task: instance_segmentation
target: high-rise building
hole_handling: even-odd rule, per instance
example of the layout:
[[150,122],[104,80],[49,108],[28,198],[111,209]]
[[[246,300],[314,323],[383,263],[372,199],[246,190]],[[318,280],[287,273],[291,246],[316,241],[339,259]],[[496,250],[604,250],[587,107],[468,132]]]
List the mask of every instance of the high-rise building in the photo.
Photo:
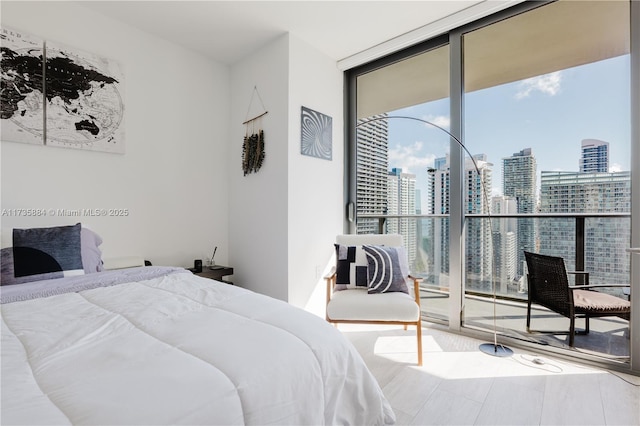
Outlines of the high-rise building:
[[581,157],[579,163],[579,171],[584,173],[603,172],[609,172],[609,143],[607,142],[595,139],[583,139],[581,145]]
[[[516,284],[517,274],[517,218],[501,218],[493,221],[492,237],[493,239],[493,253],[495,269],[495,281],[498,293],[505,294],[511,291],[518,291],[519,289]],[[491,211],[492,215],[509,214],[517,214],[517,203],[515,197],[499,196],[492,197],[492,204]]]
[[[387,207],[389,215],[416,215],[416,174],[404,173],[401,168],[393,168],[388,174],[388,188]],[[387,233],[397,233],[402,235],[407,253],[409,264],[412,265],[416,258],[417,240],[417,223],[415,218],[389,218],[387,221]]]
[[[492,287],[491,280],[492,275],[493,249],[491,243],[492,242],[490,221],[483,218],[469,218],[466,223],[465,242],[465,268],[467,276],[467,288],[482,291],[491,291]],[[485,154],[478,154],[473,156],[475,163],[470,159],[465,160],[465,176],[463,198],[463,208],[466,214],[490,214],[490,192],[492,184],[492,164],[488,162]]]
[[[356,182],[356,202],[358,215],[363,214],[387,214],[388,172],[388,120],[382,119],[367,122],[368,120],[387,117],[387,113],[358,120],[357,137]],[[378,233],[378,219],[358,218],[356,226],[358,234]]]
[[[541,176],[541,201],[540,212],[545,213],[611,213],[616,212],[629,213],[631,209],[631,187],[630,172],[592,173],[542,171]],[[586,218],[585,241],[585,263],[590,275],[590,283],[595,284],[629,282],[629,255],[626,251],[630,243],[630,218],[604,218]],[[569,271],[575,268],[575,220],[571,218],[563,219],[541,220],[540,231],[540,249],[542,253],[563,257]]]
[[436,158],[434,161],[434,167],[437,171],[438,170],[442,169],[448,165],[449,161],[449,154],[445,154],[447,155],[444,157]]
[[[430,197],[428,207],[428,214],[433,214],[438,215],[449,214],[449,188],[450,182],[449,155],[445,157],[437,158],[434,163],[437,166],[429,170],[429,187]],[[432,266],[433,273],[431,278],[435,284],[441,284],[440,275],[448,275],[449,271],[449,223],[448,219],[434,220],[431,232],[430,257],[429,262]]]
[[[465,235],[466,253],[465,262],[469,287],[479,290],[490,290],[492,284],[486,281],[492,276],[491,236],[489,221],[479,218],[473,218],[467,222]],[[463,206],[465,214],[484,214],[489,213],[490,206],[482,185],[484,183],[486,190],[491,191],[492,164],[486,161],[486,155],[480,154],[473,157],[478,167],[478,171],[470,159],[465,160],[464,175],[464,183]],[[431,170],[430,186],[431,198],[429,206],[429,214],[449,214],[450,186],[450,171],[449,156],[434,160],[438,167]],[[436,221],[433,230],[433,239],[434,243],[433,260],[434,269],[445,273],[449,272],[449,220]]]
[[[511,157],[503,158],[503,195],[515,198],[517,206],[517,213],[535,213],[537,204],[536,199],[536,160],[532,152],[531,148],[526,148],[512,155]],[[536,237],[535,220],[530,218],[520,218],[517,223],[517,255],[518,261],[517,268],[517,272],[520,276],[524,274],[524,251],[536,251]]]

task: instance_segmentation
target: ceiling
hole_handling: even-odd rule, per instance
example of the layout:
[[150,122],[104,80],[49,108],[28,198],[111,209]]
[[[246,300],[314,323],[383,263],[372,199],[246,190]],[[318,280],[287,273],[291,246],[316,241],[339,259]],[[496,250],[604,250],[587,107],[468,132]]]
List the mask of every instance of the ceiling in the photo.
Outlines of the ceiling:
[[[532,10],[464,34],[463,40],[464,86],[465,93],[497,86],[620,56],[630,53],[629,3],[620,1],[579,1],[561,0],[538,7]],[[449,46],[445,45],[362,75],[358,77],[358,99],[357,111],[360,118],[449,97]]]
[[469,8],[486,0],[410,1],[241,1],[205,1],[79,1],[81,5],[136,27],[144,31],[198,52],[219,62],[231,65],[285,33],[290,33],[337,61],[343,59]]

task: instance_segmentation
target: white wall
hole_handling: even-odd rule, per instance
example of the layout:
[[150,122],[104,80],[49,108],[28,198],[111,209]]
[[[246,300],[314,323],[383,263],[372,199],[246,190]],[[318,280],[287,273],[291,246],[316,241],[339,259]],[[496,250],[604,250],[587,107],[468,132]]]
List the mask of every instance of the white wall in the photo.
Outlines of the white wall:
[[[157,264],[192,266],[194,258],[202,258],[218,244],[217,262],[224,263],[228,258],[228,149],[230,144],[228,134],[230,92],[228,68],[187,50],[70,2],[1,2],[1,25],[10,27],[119,61],[125,72],[126,153],[122,155],[5,142],[1,144],[2,209],[33,208],[77,209],[86,208],[127,208],[130,212],[129,217],[79,218],[104,237],[103,252],[105,257],[124,255],[141,255]],[[47,217],[34,219],[3,216],[2,227],[25,227],[75,223],[78,218]]]
[[[85,208],[127,208],[131,215],[123,218],[79,218],[104,237],[103,256],[140,255],[158,264],[191,266],[194,258],[209,256],[214,245],[219,246],[215,261],[233,265],[235,284],[305,307],[320,281],[317,272],[324,269],[331,255],[334,237],[342,229],[343,143],[342,123],[343,81],[335,62],[294,36],[285,34],[230,68],[73,3],[61,2],[2,2],[2,24],[119,61],[123,65],[126,81],[126,155],[121,155],[1,142],[2,208],[80,209]],[[329,161],[300,155],[300,109],[303,105],[333,117],[333,159]],[[245,120],[261,112],[260,97],[268,114],[261,121],[266,140],[266,158],[260,172],[243,176],[241,162]],[[2,228],[40,226],[75,223],[77,218],[20,218],[4,216]],[[252,93],[257,86],[260,98]]]
[[[331,255],[335,235],[341,231],[343,150],[342,117],[342,73],[337,70],[336,63],[293,35],[287,34],[270,43],[260,50],[232,67],[231,74],[232,87],[230,171],[230,212],[231,258],[237,270],[233,280],[245,287],[289,302],[298,306],[306,306],[318,282],[317,269],[324,269]],[[246,131],[241,123],[246,120],[253,87],[257,87],[268,113],[262,120],[265,137],[266,156],[264,164],[258,173],[243,176],[240,162],[242,140]],[[300,155],[300,110],[303,105],[333,117],[333,160],[329,161]],[[256,111],[254,97],[254,109],[249,117],[259,113],[259,106]]]
[[[298,306],[309,306],[310,298],[317,284],[320,288],[320,303],[316,300],[314,304],[322,306],[324,299],[324,282],[321,278],[332,255],[335,236],[342,231],[343,203],[344,134],[343,127],[343,73],[338,70],[336,62],[304,42],[291,35],[290,40],[289,89],[289,202],[288,206],[289,226],[288,240],[289,258],[289,302]],[[332,117],[332,161],[302,155],[300,146],[301,128],[301,106],[309,108]]]
[[[287,267],[287,220],[288,190],[287,186],[288,142],[288,35],[284,35],[233,66],[231,70],[231,108],[229,148],[229,215],[230,257],[235,269],[234,282],[243,287],[287,301],[288,284]],[[242,123],[262,112],[261,98],[268,113],[256,125],[249,128],[249,132],[263,128],[265,137],[265,159],[260,171],[244,176],[241,163],[243,139],[247,130]],[[259,95],[253,93],[255,86]]]

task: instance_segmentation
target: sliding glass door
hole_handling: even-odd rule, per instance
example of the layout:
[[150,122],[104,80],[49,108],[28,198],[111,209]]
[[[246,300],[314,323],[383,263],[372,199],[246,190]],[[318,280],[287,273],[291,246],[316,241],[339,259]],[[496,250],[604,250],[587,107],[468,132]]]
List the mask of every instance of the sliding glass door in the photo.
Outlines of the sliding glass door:
[[[568,345],[569,318],[535,304],[530,311],[531,327],[526,330],[528,287],[525,251],[563,257],[568,270],[589,271],[588,284],[629,284],[638,273],[627,249],[640,241],[640,230],[632,239],[632,221],[637,219],[638,187],[632,183],[632,173],[640,153],[631,142],[640,143],[637,117],[633,120],[632,109],[640,110],[640,95],[631,89],[640,76],[638,32],[629,23],[639,21],[638,5],[631,2],[581,2],[562,0],[553,2],[525,2],[404,51],[349,71],[349,146],[347,172],[348,231],[361,233],[384,232],[401,233],[408,249],[412,271],[423,277],[423,314],[427,320],[447,323],[452,330],[481,336],[493,332],[506,341],[578,356],[637,372],[640,348],[630,333],[639,331],[638,318],[621,316],[591,319],[589,334],[576,337],[574,347]],[[626,287],[600,288],[614,297],[637,304],[638,295]],[[578,277],[571,284],[586,284],[586,279]]]
[[[493,214],[504,216],[491,220],[491,230],[487,229],[488,218],[467,217],[465,317],[465,326],[492,330],[494,309],[490,291],[495,287],[497,295],[497,325],[502,333],[537,344],[585,352],[627,363],[630,355],[629,320],[615,316],[591,319],[589,334],[576,338],[574,348],[569,347],[569,319],[540,306],[532,308],[530,333],[526,329],[528,286],[525,251],[563,257],[568,270],[589,271],[589,284],[622,284],[630,282],[630,257],[628,251],[631,235],[630,92],[629,2],[589,2],[559,1],[464,32],[462,36],[464,72],[464,130],[467,149],[485,160],[492,172],[492,179],[486,182]],[[612,287],[598,289],[624,300],[628,299],[628,288]],[[586,284],[582,276],[576,276],[579,284]],[[540,331],[565,331],[559,335]],[[578,327],[584,328],[584,320],[578,320]],[[493,261],[492,270],[486,266],[489,260]],[[494,254],[487,258],[484,250]],[[477,213],[466,208],[465,213]]]
[[445,40],[439,40],[421,52],[358,75],[355,80],[358,93],[356,107],[356,211],[355,232],[360,233],[397,233],[403,236],[411,269],[424,279],[424,296],[430,300],[425,304],[425,313],[431,317],[446,321],[448,316],[449,284],[448,180],[444,170],[448,166],[449,136],[438,127],[449,128],[449,47]]

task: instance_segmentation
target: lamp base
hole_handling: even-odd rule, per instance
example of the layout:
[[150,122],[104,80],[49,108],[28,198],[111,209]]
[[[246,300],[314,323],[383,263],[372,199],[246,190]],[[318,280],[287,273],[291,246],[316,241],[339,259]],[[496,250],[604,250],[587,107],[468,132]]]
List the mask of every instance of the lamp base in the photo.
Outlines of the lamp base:
[[508,357],[513,355],[513,351],[507,347],[502,345],[498,345],[490,343],[484,343],[479,346],[479,350],[484,353],[490,355],[498,357]]

